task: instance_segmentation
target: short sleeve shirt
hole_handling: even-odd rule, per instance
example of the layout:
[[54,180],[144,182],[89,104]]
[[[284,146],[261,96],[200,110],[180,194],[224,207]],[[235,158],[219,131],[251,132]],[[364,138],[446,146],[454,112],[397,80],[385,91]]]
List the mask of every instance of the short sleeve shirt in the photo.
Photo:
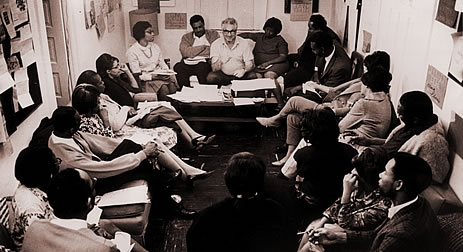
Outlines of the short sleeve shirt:
[[219,60],[226,63],[222,63],[222,72],[228,75],[233,75],[236,70],[245,68],[245,63],[253,60],[254,59],[250,42],[250,40],[244,39],[238,36],[237,35],[234,46],[230,49],[222,37],[213,42],[211,46],[210,52],[211,58],[213,63]]

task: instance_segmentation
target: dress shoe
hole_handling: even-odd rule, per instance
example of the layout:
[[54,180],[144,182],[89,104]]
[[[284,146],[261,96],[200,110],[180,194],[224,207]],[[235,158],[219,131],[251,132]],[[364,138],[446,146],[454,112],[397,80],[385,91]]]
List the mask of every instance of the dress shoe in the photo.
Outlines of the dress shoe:
[[276,127],[274,128],[280,127],[280,122],[276,120],[270,118],[260,117],[256,117],[256,121],[260,124],[265,127]]
[[204,173],[196,175],[188,175],[186,180],[185,183],[190,186],[193,186],[194,181],[208,178],[209,177],[216,171],[214,170],[210,171],[207,171]]
[[281,167],[287,162],[284,160],[280,160],[272,162],[272,166]]
[[172,217],[179,219],[186,219],[184,220],[192,219],[197,215],[197,211],[191,210],[186,209],[183,205],[179,204],[178,205],[174,211],[174,216]]

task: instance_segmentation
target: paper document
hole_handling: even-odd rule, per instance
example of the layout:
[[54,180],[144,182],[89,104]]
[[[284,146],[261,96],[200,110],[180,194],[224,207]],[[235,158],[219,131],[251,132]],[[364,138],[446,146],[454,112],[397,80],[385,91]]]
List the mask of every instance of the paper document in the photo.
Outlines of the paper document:
[[193,88],[183,87],[181,92],[176,92],[175,94],[167,95],[171,98],[185,103],[192,102],[215,102],[224,101],[222,96],[217,88],[217,85],[202,85],[200,84]]
[[246,80],[233,80],[232,82],[231,89],[234,91],[251,91],[267,89],[274,89],[275,87],[275,83],[273,79],[267,78],[258,78],[260,79]]
[[148,189],[147,185],[142,185],[123,189],[106,193],[102,195],[100,200],[97,204],[98,207],[112,206],[117,205],[125,205],[143,203],[148,203],[151,201],[148,197]]
[[254,105],[254,102],[252,98],[233,98],[233,102],[235,106],[252,105]]
[[87,214],[87,223],[92,224],[98,224],[103,210],[97,206],[94,206],[92,210]]
[[317,95],[321,98],[321,95],[315,90],[316,89],[306,84],[302,84],[302,90],[303,94],[306,94],[307,91],[309,91]]
[[155,75],[164,75],[168,76],[178,74],[174,71],[169,69],[170,70],[156,70],[152,72],[150,72],[150,74]]
[[143,145],[147,144],[149,142],[154,140],[155,139],[151,136],[140,132],[136,132],[136,133],[131,136],[132,137],[127,138],[127,139],[132,141],[138,144]]

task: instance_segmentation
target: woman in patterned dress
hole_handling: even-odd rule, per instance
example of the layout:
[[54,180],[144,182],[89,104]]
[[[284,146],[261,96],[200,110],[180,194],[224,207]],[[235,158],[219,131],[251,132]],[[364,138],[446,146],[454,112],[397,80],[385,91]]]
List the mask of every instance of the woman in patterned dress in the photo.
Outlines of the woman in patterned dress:
[[[100,94],[97,88],[90,84],[81,84],[75,87],[72,97],[72,106],[78,111],[81,116],[81,123],[78,129],[81,131],[104,136],[115,137],[111,127],[105,127],[102,120],[99,115],[100,113]],[[212,173],[211,171],[207,172],[201,169],[199,169],[187,164],[167,148],[158,138],[154,137],[154,140],[162,151],[158,156],[157,160],[161,166],[175,173],[174,177],[179,177],[188,183],[192,183],[194,180],[206,178]]]

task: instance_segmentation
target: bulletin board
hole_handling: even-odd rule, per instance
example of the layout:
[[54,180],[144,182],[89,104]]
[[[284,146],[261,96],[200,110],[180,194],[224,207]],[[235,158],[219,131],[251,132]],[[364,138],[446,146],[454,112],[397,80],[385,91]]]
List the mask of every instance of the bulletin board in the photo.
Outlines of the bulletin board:
[[0,55],[0,111],[3,125],[1,125],[0,130],[6,130],[9,136],[16,131],[17,127],[42,104],[42,98],[32,37],[32,33],[29,21],[27,5],[26,1],[9,1],[10,5],[3,4],[0,8],[1,21],[0,30],[0,51],[3,55]]

